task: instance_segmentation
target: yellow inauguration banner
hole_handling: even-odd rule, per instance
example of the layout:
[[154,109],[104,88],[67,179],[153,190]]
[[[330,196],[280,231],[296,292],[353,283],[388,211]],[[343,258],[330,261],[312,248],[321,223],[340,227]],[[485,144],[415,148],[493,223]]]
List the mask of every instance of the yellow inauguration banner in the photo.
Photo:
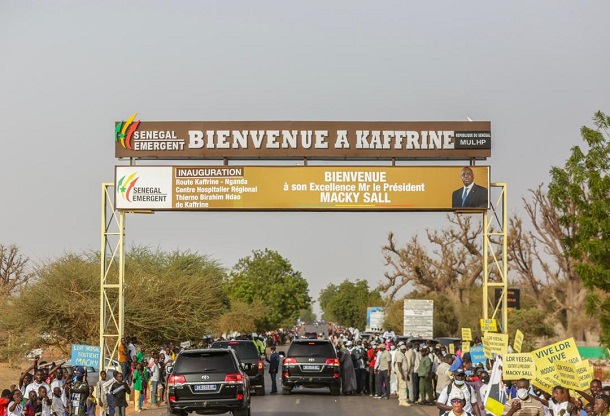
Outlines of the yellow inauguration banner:
[[461,348],[463,353],[470,352],[470,342],[468,341],[463,341],[462,344]]
[[489,166],[471,167],[477,184],[488,189],[481,189],[481,201],[468,203],[461,201],[462,186],[460,166],[258,166],[223,165],[219,166],[115,166],[115,204],[118,209],[175,210],[254,210],[341,211],[408,211],[468,209],[483,210],[488,208]]

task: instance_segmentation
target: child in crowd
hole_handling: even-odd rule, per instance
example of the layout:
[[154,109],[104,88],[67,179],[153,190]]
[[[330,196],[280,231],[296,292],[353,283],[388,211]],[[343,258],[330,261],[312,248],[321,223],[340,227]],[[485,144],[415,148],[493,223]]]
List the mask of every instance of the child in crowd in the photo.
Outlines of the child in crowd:
[[54,387],[53,392],[51,410],[54,416],[67,416],[67,410],[65,396],[61,388],[59,387]]
[[95,416],[96,412],[96,399],[94,396],[94,391],[95,387],[93,386],[89,386],[89,395],[86,402],[86,416]]
[[48,397],[47,388],[46,390],[45,386],[40,386],[38,390],[38,399],[41,404],[41,416],[50,416],[51,414],[51,409],[52,401],[50,397]]
[[23,408],[23,412],[25,416],[40,416],[42,409],[42,404],[40,400],[39,402],[38,396],[36,391],[30,389],[28,396],[28,400]]
[[134,401],[135,407],[135,411],[139,413],[142,409],[143,399],[143,391],[144,377],[142,369],[142,364],[138,363],[134,371],[133,376]]
[[112,384],[110,391],[114,398],[115,410],[114,416],[125,416],[128,403],[127,404],[126,395],[132,392],[128,384],[123,380],[123,376],[121,373],[117,373],[116,377],[116,382]]
[[20,389],[14,389],[12,392],[12,401],[9,403],[7,411],[7,416],[23,416],[23,407],[21,403],[23,399],[23,394]]
[[595,416],[596,414],[594,410],[594,403],[588,403],[584,408],[584,412],[586,412],[586,415],[589,416]]
[[1,394],[0,397],[0,416],[6,416],[8,406],[11,400],[11,391],[8,389],[4,389]]

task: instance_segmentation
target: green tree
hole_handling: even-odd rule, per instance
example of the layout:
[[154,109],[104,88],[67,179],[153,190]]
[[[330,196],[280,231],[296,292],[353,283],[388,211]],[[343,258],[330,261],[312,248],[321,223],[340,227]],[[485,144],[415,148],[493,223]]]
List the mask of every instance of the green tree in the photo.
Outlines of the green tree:
[[512,273],[512,285],[521,287],[522,305],[529,300],[534,302],[530,307],[539,309],[549,322],[553,322],[554,329],[559,339],[574,337],[576,341],[591,341],[589,337],[596,337],[600,328],[598,320],[586,314],[586,298],[592,292],[585,287],[575,267],[576,262],[566,245],[566,240],[577,233],[578,227],[576,223],[569,224],[561,223],[560,213],[540,185],[536,190],[530,190],[530,198],[523,198],[523,207],[532,227],[528,232],[522,220],[515,215],[510,220],[508,247],[509,267]]
[[322,309],[327,320],[335,321],[344,326],[355,327],[363,329],[366,324],[366,315],[367,307],[383,305],[386,303],[382,298],[378,290],[370,290],[368,286],[368,282],[364,280],[357,280],[353,282],[346,280],[339,285],[330,284],[320,292],[319,301]]
[[538,347],[537,346],[536,340],[543,337],[552,337],[556,335],[553,325],[550,321],[552,319],[547,312],[538,308],[534,304],[533,307],[511,310],[508,315],[508,322],[510,346],[513,343],[516,331],[519,330],[524,334],[524,340],[522,346],[522,352],[528,352]]
[[[142,248],[134,248],[126,254],[125,301],[125,333],[137,336],[141,343],[151,345],[170,340],[198,339],[204,334],[214,329],[214,324],[229,306],[224,289],[225,272],[217,262],[207,257],[188,252],[177,252],[168,253]],[[65,254],[42,265],[35,271],[35,279],[7,304],[3,305],[0,315],[0,325],[14,335],[14,343],[0,350],[6,356],[23,353],[28,349],[49,345],[54,345],[67,353],[72,343],[94,345],[99,342],[100,259],[98,253]]]
[[255,332],[257,328],[257,322],[265,315],[267,307],[257,300],[249,304],[238,300],[232,301],[230,310],[222,315],[215,324],[216,332],[220,334],[226,334],[231,332],[250,333]]
[[251,256],[240,259],[233,268],[228,278],[227,290],[231,301],[238,300],[251,304],[257,300],[262,301],[267,307],[267,311],[257,324],[257,330],[266,330],[295,325],[300,309],[307,309],[311,307],[311,299],[308,293],[308,282],[302,277],[300,272],[294,271],[289,261],[273,250],[254,250]]
[[[99,341],[99,261],[95,254],[83,254],[84,255],[67,254],[60,258],[41,265],[35,272],[35,279],[10,302],[0,315],[1,325],[13,334],[13,345],[19,345],[20,349],[10,348],[3,351],[7,356],[24,354],[26,350],[52,344],[67,354],[70,343],[80,343],[96,345]],[[43,339],[40,334],[46,335]]]
[[147,248],[133,248],[126,257],[125,334],[131,334],[155,344],[172,340],[200,339],[202,335],[215,330],[215,322],[230,306],[225,290],[226,272],[219,262],[206,256],[188,251],[176,251],[172,252],[154,251]]
[[[569,254],[576,259],[576,272],[588,288],[597,288],[605,292],[610,292],[610,178],[608,174],[610,169],[610,117],[600,111],[592,117],[595,128],[581,127],[581,136],[587,148],[582,149],[579,145],[572,147],[570,156],[563,167],[553,167],[550,172],[551,178],[548,194],[550,199],[560,214],[559,218],[564,227],[575,227],[575,232],[565,238]],[[599,315],[602,329],[601,338],[605,345],[610,345],[610,298],[602,300],[592,295],[589,305],[593,307],[593,312]]]
[[322,311],[322,318],[326,321],[336,321],[336,319],[333,315],[331,311],[330,305],[335,297],[338,293],[338,286],[334,284],[329,284],[325,289],[321,290],[318,298],[318,302]]
[[299,312],[299,317],[303,322],[310,323],[314,322],[317,318],[316,314],[313,312],[311,308],[307,308],[309,309],[301,309]]

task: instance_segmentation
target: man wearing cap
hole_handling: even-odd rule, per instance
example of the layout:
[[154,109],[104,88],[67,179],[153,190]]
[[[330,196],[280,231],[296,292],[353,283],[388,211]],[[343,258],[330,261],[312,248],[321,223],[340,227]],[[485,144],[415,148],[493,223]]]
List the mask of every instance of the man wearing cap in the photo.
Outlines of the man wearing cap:
[[69,412],[70,416],[84,416],[86,412],[86,402],[89,395],[89,387],[85,377],[85,368],[79,365],[75,370],[75,375],[74,380],[71,386],[68,386],[69,390],[66,394],[70,399],[69,406]]
[[407,401],[407,386],[408,368],[407,359],[405,355],[407,348],[404,342],[398,342],[398,351],[395,356],[395,371],[397,378],[398,385],[397,388],[399,406],[403,406],[406,407],[411,405]]
[[471,416],[473,415],[465,410],[465,406],[466,402],[464,394],[461,390],[456,389],[452,391],[449,397],[450,405],[450,410],[443,413],[443,416]]
[[432,361],[429,355],[429,349],[425,347],[421,349],[421,357],[417,371],[419,383],[420,404],[434,404],[434,394],[432,390]]
[[376,358],[375,369],[376,380],[375,397],[377,399],[389,399],[390,393],[390,386],[389,386],[391,362],[391,355],[386,349],[385,345],[382,341],[377,347],[378,350]]
[[480,410],[477,404],[476,394],[473,389],[469,385],[465,383],[466,376],[463,369],[459,368],[453,372],[453,382],[449,383],[443,390],[439,396],[436,404],[438,409],[444,412],[448,412],[452,410],[450,397],[453,391],[460,390],[464,396],[465,401],[464,410],[469,413],[480,416]]
[[276,350],[276,346],[273,345],[270,347],[271,353],[269,360],[269,373],[271,380],[271,394],[276,394],[277,390],[276,377],[279,369],[279,365],[280,361],[279,355]]

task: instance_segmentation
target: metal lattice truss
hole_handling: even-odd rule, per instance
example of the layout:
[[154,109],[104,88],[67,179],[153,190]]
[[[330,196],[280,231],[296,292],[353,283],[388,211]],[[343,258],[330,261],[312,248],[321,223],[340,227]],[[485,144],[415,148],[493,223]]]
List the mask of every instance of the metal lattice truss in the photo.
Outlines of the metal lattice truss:
[[100,369],[106,368],[108,364],[104,358],[118,360],[118,349],[124,330],[124,274],[125,268],[124,255],[125,213],[114,208],[114,183],[102,183],[101,231],[102,239],[101,243],[100,276],[100,330],[99,339],[101,352],[100,357]]
[[[492,198],[497,195],[495,205],[492,200],[491,209],[484,212],[484,239],[483,262],[484,271],[483,282],[483,319],[497,319],[499,332],[508,333],[507,289],[508,285],[508,261],[507,256],[508,234],[507,189],[506,183],[491,183]],[[501,288],[501,295],[496,302],[495,288]],[[497,250],[499,244],[502,250]]]
[[[114,183],[102,183],[102,225],[100,289],[100,338],[101,358],[100,369],[104,369],[108,364],[102,357],[118,360],[118,348],[124,333],[124,285],[125,263],[124,243],[125,231],[125,212],[114,209]],[[507,298],[508,276],[507,253],[508,218],[507,207],[507,188],[505,183],[491,183],[492,196],[498,193],[496,203],[491,205],[491,210],[484,212],[483,289],[483,319],[497,319],[499,326],[499,330],[504,333],[508,333],[507,316]],[[501,295],[496,303],[494,291],[497,287],[502,289]],[[499,257],[495,249],[499,244],[502,248]]]

